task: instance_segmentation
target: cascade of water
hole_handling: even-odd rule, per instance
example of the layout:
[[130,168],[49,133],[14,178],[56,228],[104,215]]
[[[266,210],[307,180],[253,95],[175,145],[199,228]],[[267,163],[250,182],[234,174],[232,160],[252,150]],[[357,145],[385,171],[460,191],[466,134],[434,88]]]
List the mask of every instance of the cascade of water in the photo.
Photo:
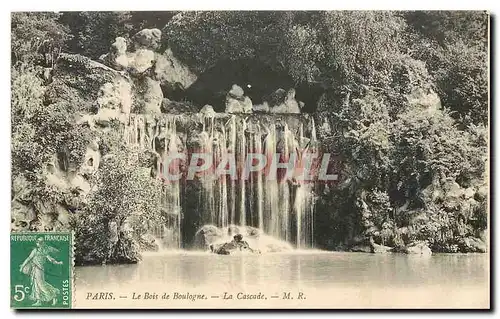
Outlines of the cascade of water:
[[[277,118],[269,123],[262,123],[251,118],[247,119],[237,115],[219,117],[209,116],[199,116],[195,119],[179,115],[166,115],[152,120],[140,115],[131,116],[130,123],[125,129],[124,136],[127,142],[144,148],[148,144],[158,156],[158,167],[161,173],[177,174],[181,168],[181,160],[173,160],[168,167],[163,167],[168,154],[187,151],[188,139],[194,137],[199,148],[188,151],[212,155],[213,167],[199,174],[196,178],[200,184],[199,200],[200,224],[212,224],[225,229],[230,225],[253,226],[274,237],[294,243],[299,249],[313,246],[314,183],[299,182],[295,179],[284,178],[285,169],[280,169],[275,179],[270,179],[270,163],[275,160],[276,153],[281,154],[280,162],[285,163],[294,155],[300,168],[305,153],[317,154],[316,143],[317,138],[314,119],[310,119],[307,125],[301,120],[288,122],[286,118]],[[167,181],[162,188],[162,207],[167,217],[164,225],[153,230],[155,236],[161,238],[165,247],[181,248],[181,220],[183,185],[182,181]],[[260,172],[250,174],[251,181],[247,181],[242,169],[250,152],[264,154],[268,165],[266,169]],[[229,174],[223,176],[214,174],[218,164],[229,156],[237,166],[236,180]],[[198,124],[201,130],[183,124],[194,121]]]
[[[256,202],[258,221],[258,226],[261,231],[264,231],[264,225],[263,204],[264,200],[263,189],[263,174],[253,175],[256,180],[252,181],[252,185],[257,189],[253,195],[255,199],[256,196]],[[257,131],[254,136],[253,145],[254,150],[258,154],[262,154],[263,151],[262,146],[262,139],[261,135],[259,131]]]
[[[216,224],[217,218],[215,209],[214,176],[212,169],[211,168],[200,172],[199,178],[202,188],[200,195],[199,202],[203,204],[202,211],[202,222],[205,224]],[[213,117],[204,117],[203,122],[202,131],[199,135],[200,150],[193,150],[194,152],[199,153],[213,157],[214,135],[214,121]]]
[[[181,247],[180,225],[181,221],[181,200],[180,196],[181,192],[179,181],[174,181],[170,180],[163,184],[164,192],[163,206],[167,214],[166,228],[169,235],[163,242],[167,248],[173,247],[177,248]],[[177,133],[176,120],[176,116],[167,116],[163,136],[165,142],[165,146],[162,154],[161,155],[161,163],[165,163],[166,157],[170,154],[181,152],[182,142]],[[168,167],[163,167],[163,170],[168,172],[171,174],[177,174],[180,169],[180,162],[177,160],[173,160]]]
[[[297,183],[294,205],[294,209],[297,221],[296,226],[296,230],[297,234],[296,239],[296,247],[298,248],[313,247],[313,217],[315,200],[314,199],[314,184],[308,181],[301,181]],[[310,160],[318,155],[316,147],[316,131],[314,123],[314,119],[311,119],[311,138],[309,139],[304,136],[304,131],[302,123],[299,129],[299,135],[298,139],[301,143],[299,162],[298,166],[305,169],[307,165],[306,158]]]
[[238,160],[237,162],[241,168],[238,173],[239,181],[239,194],[240,198],[239,215],[239,223],[242,227],[246,225],[246,182],[242,173],[242,167],[246,162],[247,149],[246,142],[246,138],[245,134],[247,127],[246,120],[242,119],[240,122],[238,141],[239,141],[238,150]]
[[[229,222],[227,196],[228,196],[227,183],[227,176],[222,176],[216,180],[217,193],[216,200],[217,219],[217,224],[223,227],[227,227]],[[227,140],[226,130],[224,125],[219,125],[220,132],[218,132],[216,141],[214,144],[214,163],[218,164],[225,160],[226,156],[228,155],[227,148]]]
[[[232,115],[228,122],[229,126],[229,131],[228,129],[229,136],[227,140],[229,141],[228,152],[227,156],[232,156],[235,160],[236,154],[236,139],[237,135],[236,116]],[[229,201],[230,213],[229,211],[230,217],[229,224],[237,224],[236,217],[236,182],[232,177],[230,180],[230,192]]]
[[[264,210],[265,214],[264,221],[264,231],[276,237],[280,237],[279,212],[279,205],[278,180],[269,178],[270,173],[268,170],[265,183]],[[276,153],[277,141],[277,133],[276,126],[273,122],[267,130],[267,135],[264,142],[265,154],[268,163],[274,160],[274,157]]]

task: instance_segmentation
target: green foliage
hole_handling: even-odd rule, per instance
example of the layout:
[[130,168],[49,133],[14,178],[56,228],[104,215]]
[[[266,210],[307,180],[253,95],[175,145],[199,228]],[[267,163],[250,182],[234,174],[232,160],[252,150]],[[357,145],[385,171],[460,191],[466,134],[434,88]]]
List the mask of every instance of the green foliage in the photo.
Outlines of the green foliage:
[[[132,149],[126,147],[122,144],[116,144],[111,142],[112,153],[104,157],[94,183],[96,190],[90,194],[86,209],[78,215],[75,226],[77,233],[77,259],[83,262],[92,263],[104,261],[112,250],[110,262],[136,262],[139,258],[139,243],[146,230],[145,223],[159,223],[162,219],[160,205],[161,186],[157,180],[150,178],[150,168],[144,168],[139,165],[139,154]],[[109,223],[112,221],[116,222],[119,230],[119,239],[116,247],[109,247],[110,237]]]
[[11,89],[12,111],[12,160],[13,174],[24,173],[33,173],[41,170],[54,154],[61,153],[68,157],[69,163],[76,165],[81,164],[85,150],[90,138],[90,132],[87,128],[76,125],[74,117],[74,106],[64,102],[44,105],[43,100],[44,88],[34,69],[27,66],[22,66],[18,69],[12,69],[12,85]]
[[368,79],[378,68],[390,66],[388,57],[392,52],[397,52],[400,44],[398,34],[404,26],[403,20],[391,13],[383,12],[270,12],[247,11],[245,12],[182,12],[173,17],[164,30],[167,42],[183,60],[200,72],[205,70],[219,61],[226,60],[258,59],[278,70],[285,70],[298,82],[320,82],[333,87],[342,84],[353,85],[361,79]]
[[487,12],[471,11],[424,11],[407,13],[405,16],[410,29],[407,34],[407,42],[414,57],[426,62],[429,70],[434,79],[444,106],[456,112],[454,116],[465,127],[472,123],[486,125],[488,120],[488,23],[489,18]]
[[442,97],[444,105],[457,112],[458,115],[463,117],[462,121],[467,125],[468,123],[481,124],[488,124],[488,52],[473,49],[466,46],[461,42],[457,42],[446,47],[443,53],[443,61],[442,65],[436,72],[436,81]]
[[61,23],[68,26],[74,36],[68,44],[70,52],[79,53],[94,59],[96,59],[103,54],[107,53],[111,44],[115,41],[115,38],[120,36],[128,38],[129,34],[133,27],[130,22],[131,16],[129,12],[124,11],[120,12],[108,11],[103,11],[99,12],[93,11],[86,11],[82,12],[62,12]]
[[406,12],[402,15],[406,18],[407,23],[417,32],[421,34],[425,37],[442,45],[453,43],[457,39],[461,39],[466,40],[469,46],[475,46],[477,45],[486,47],[488,40],[488,16],[487,12],[481,11],[460,11],[418,11]]
[[[401,246],[416,241],[427,241],[437,251],[472,251],[462,241],[466,238],[478,237],[478,231],[486,228],[486,204],[483,190],[487,149],[486,128],[472,125],[466,131],[460,130],[455,121],[446,110],[435,110],[407,105],[395,114],[395,118],[388,113],[392,109],[384,103],[383,97],[368,90],[364,98],[356,99],[330,114],[330,123],[336,123],[335,149],[343,160],[342,180],[338,187],[323,194],[319,204],[327,211],[337,211],[329,214],[330,220],[323,217],[322,222],[342,225],[351,231],[347,235],[352,239],[358,234],[375,238],[376,242],[388,245]],[[329,198],[336,198],[336,202],[329,202]],[[342,235],[337,241],[346,241]],[[358,223],[362,228],[355,227]]]
[[19,62],[33,64],[39,64],[52,67],[58,55],[65,47],[65,43],[71,38],[68,28],[58,23],[59,14],[47,12],[14,12],[11,16],[11,40],[12,64]]

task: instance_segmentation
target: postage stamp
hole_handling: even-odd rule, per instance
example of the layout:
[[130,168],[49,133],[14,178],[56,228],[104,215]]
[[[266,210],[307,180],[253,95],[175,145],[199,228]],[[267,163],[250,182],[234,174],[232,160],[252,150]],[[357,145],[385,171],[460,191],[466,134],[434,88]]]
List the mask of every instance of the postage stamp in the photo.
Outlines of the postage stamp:
[[11,257],[10,261],[11,283],[10,293],[11,299],[11,307],[17,309],[42,308],[55,309],[72,308],[73,286],[72,280],[73,266],[73,237],[71,232],[23,232],[21,233],[11,233],[10,240]]

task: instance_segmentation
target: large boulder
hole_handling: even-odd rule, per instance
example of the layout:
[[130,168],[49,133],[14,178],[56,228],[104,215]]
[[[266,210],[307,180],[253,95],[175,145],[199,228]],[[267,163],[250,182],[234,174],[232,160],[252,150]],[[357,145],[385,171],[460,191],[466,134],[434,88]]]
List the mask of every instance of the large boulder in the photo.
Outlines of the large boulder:
[[145,73],[148,71],[152,70],[154,64],[156,60],[156,55],[152,50],[144,49],[140,49],[131,53],[127,53],[129,67],[128,65],[128,71],[131,75],[138,76]]
[[125,38],[121,37],[117,37],[113,43],[110,48],[110,52],[101,56],[99,60],[103,62],[106,65],[116,70],[124,70],[128,68],[129,63],[128,58],[126,53],[127,49],[127,44]]
[[213,225],[205,225],[196,232],[194,242],[197,248],[208,249],[210,245],[214,244],[218,241],[220,241],[224,234],[223,234],[222,230],[217,227]]
[[387,253],[392,252],[392,247],[387,246],[375,243],[372,237],[370,237],[370,252],[373,253]]
[[161,107],[163,99],[163,93],[159,82],[152,79],[148,77],[146,77],[141,80],[140,87],[138,94],[136,94],[136,100],[138,100],[140,113],[153,114],[161,114]]
[[[185,65],[178,60],[170,49],[166,49],[164,53],[160,54],[156,54],[155,66],[153,71],[155,79],[159,81],[166,92],[177,90],[184,90],[188,88],[197,80],[197,76]],[[166,94],[167,98],[171,97]]]
[[243,240],[241,234],[239,242],[237,239],[239,235],[235,235],[232,241],[217,245],[213,245],[215,244],[210,245],[211,252],[221,255],[227,255],[239,253],[256,253],[260,254],[261,252],[258,250],[253,248],[249,245],[247,241]]
[[432,254],[432,252],[430,248],[429,247],[427,242],[415,242],[410,244],[403,249],[403,253],[415,255],[423,255],[427,256]]
[[225,113],[252,113],[252,102],[248,96],[244,96],[244,92],[242,88],[235,84],[234,84],[231,89],[228,93],[226,97],[226,101],[225,106],[226,106]]
[[126,122],[131,111],[132,99],[132,95],[131,86],[129,82],[119,78],[116,81],[104,83],[104,85],[99,88],[96,103],[98,107],[98,112],[94,117],[94,122],[99,125],[105,127],[111,126],[113,121],[117,121],[122,123]]
[[215,116],[216,113],[211,105],[205,105],[200,111],[199,113],[203,114],[204,116],[211,117]]
[[46,98],[49,103],[55,103],[63,101],[78,105],[82,112],[86,112],[95,106],[97,98],[102,94],[101,89],[106,83],[123,83],[127,82],[130,86],[131,80],[127,75],[122,72],[117,71],[103,64],[77,54],[77,55],[61,53],[52,71],[52,81],[46,92]]
[[289,89],[284,99],[283,103],[278,104],[271,107],[270,110],[271,113],[300,113],[300,108],[299,103],[295,98],[295,89]]
[[487,246],[485,242],[482,239],[474,237],[466,237],[462,239],[458,242],[458,246],[460,251],[466,253],[485,253],[487,250]]
[[162,34],[161,30],[154,28],[152,29],[144,29],[138,32],[132,37],[133,45],[135,50],[142,49],[148,49],[155,50],[159,48],[161,40]]

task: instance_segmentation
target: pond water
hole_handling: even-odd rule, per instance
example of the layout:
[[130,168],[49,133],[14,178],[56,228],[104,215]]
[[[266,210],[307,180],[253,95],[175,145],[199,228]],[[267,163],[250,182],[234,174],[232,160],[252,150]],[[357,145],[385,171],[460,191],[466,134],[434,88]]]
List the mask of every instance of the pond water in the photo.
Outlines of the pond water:
[[[488,254],[437,254],[428,257],[397,254],[377,254],[306,251],[278,254],[221,256],[207,253],[181,252],[145,254],[140,264],[77,267],[75,283],[77,294],[77,306],[156,307],[265,307],[274,306],[282,308],[293,307],[345,308],[386,307],[462,307],[466,308],[489,307],[489,267]],[[133,292],[155,294],[193,294],[206,293],[208,300],[199,300],[188,303],[181,299],[167,301],[155,300],[132,300]],[[239,301],[224,299],[224,294],[237,296],[242,297],[246,294],[264,294],[267,299]],[[113,292],[115,300],[89,300],[89,295],[97,292]],[[306,298],[282,300],[287,291],[297,298],[301,292]]]

